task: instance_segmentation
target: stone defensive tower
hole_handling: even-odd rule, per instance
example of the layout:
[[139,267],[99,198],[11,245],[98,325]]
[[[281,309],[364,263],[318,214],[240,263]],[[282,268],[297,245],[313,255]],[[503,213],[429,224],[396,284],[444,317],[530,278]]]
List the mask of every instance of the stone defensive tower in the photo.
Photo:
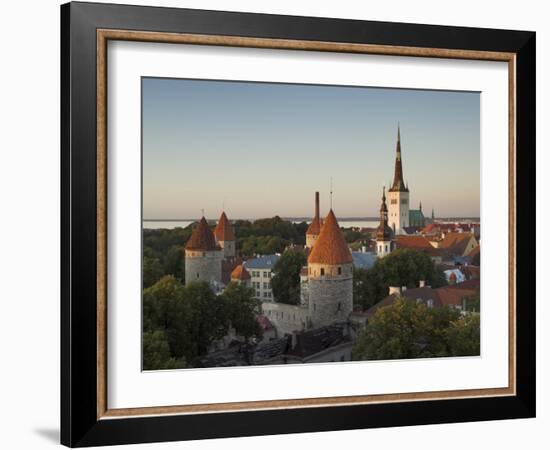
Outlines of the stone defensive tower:
[[320,217],[319,196],[319,192],[315,192],[315,215],[311,223],[306,232],[306,246],[310,249],[312,248],[315,242],[319,235],[321,229],[322,223]]
[[409,226],[409,190],[404,181],[403,174],[400,135],[400,129],[398,125],[397,135],[396,156],[394,174],[394,179],[391,187],[389,190],[389,215],[388,219],[390,228],[392,228],[395,234],[406,234],[404,228]]
[[192,234],[185,247],[185,272],[186,284],[198,281],[204,281],[209,283],[214,286],[220,286],[222,278],[222,267],[223,251],[216,243],[215,237],[204,216],[203,216],[193,230]]
[[322,226],[318,237],[308,258],[309,315],[312,327],[316,328],[330,324],[334,322],[347,320],[353,309],[353,259],[333,211],[331,209]]
[[393,238],[393,233],[392,229],[388,226],[388,210],[386,204],[385,187],[383,188],[382,203],[380,209],[380,222],[376,232],[376,252],[378,257],[383,257],[390,253],[393,249],[394,245]]
[[220,218],[216,227],[215,226],[214,235],[217,243],[223,250],[223,254],[224,258],[232,258],[236,256],[236,240],[234,232],[232,227],[225,213],[226,212],[222,212]]

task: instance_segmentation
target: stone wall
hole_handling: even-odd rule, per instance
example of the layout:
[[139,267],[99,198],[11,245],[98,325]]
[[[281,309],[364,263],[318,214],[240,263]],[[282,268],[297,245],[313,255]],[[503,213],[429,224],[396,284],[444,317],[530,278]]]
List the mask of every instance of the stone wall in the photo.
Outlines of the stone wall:
[[308,327],[309,319],[309,313],[307,308],[280,303],[264,302],[262,305],[262,312],[277,329],[277,335],[282,336],[286,333],[291,334],[295,331],[300,331],[305,329]]
[[309,312],[311,320],[311,324],[313,328],[328,325],[336,321],[346,321],[353,310],[353,281],[352,276],[341,276],[339,277],[320,277],[314,278],[310,277],[309,282]]
[[224,258],[228,258],[235,257],[236,255],[236,242],[234,241],[219,241],[218,243],[222,249],[223,251]]
[[222,251],[219,250],[215,251],[209,251],[205,252],[201,251],[185,251],[185,274],[186,284],[193,282],[200,281],[221,283],[222,279]]

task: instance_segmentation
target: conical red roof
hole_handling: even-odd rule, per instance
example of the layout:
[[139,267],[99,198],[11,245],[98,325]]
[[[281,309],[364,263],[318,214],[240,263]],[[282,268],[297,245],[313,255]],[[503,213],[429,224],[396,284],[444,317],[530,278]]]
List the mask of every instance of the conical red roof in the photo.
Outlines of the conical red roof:
[[322,226],[322,222],[320,218],[317,216],[313,218],[313,219],[307,230],[306,234],[311,235],[319,235]]
[[336,217],[331,209],[329,213],[325,219],[320,231],[319,235],[308,258],[308,263],[314,263],[332,265],[351,263],[353,261],[351,253],[348,247],[343,234],[338,224]]
[[319,210],[320,212],[319,203],[319,192],[315,192],[315,215],[311,223],[306,232],[306,235],[314,235],[318,236],[320,232],[322,225],[322,221],[319,216]]
[[231,279],[244,280],[249,280],[251,277],[247,270],[241,264],[237,266],[234,269],[231,274]]
[[216,244],[215,237],[206,220],[203,216],[193,230],[192,234],[185,247],[186,250],[191,250],[210,251],[215,250],[219,248]]
[[235,241],[235,235],[232,227],[225,213],[226,212],[222,212],[220,218],[216,227],[215,226],[214,234],[218,241]]

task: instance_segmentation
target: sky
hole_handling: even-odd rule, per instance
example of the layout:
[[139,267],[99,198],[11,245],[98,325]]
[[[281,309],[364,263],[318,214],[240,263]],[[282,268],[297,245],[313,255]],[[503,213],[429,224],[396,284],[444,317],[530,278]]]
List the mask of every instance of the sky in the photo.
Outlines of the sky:
[[429,216],[433,207],[437,217],[453,216],[478,217],[480,208],[480,95],[476,92],[465,92],[200,80],[142,78],[143,219],[195,219],[203,213],[209,219],[217,219],[224,208],[230,219],[270,217],[309,217],[313,215],[315,190],[320,192],[322,215],[329,211],[331,178],[333,210],[338,217],[372,217],[378,215],[382,188],[393,181],[397,128],[400,123],[404,179],[409,184],[411,208],[416,210],[421,200],[425,215]]

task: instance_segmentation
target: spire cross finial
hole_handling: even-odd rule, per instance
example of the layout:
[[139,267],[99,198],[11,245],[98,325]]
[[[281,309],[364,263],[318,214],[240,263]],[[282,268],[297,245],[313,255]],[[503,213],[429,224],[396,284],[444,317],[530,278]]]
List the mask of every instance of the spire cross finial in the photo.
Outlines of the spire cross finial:
[[332,209],[333,192],[333,181],[331,176],[330,178],[330,209]]

